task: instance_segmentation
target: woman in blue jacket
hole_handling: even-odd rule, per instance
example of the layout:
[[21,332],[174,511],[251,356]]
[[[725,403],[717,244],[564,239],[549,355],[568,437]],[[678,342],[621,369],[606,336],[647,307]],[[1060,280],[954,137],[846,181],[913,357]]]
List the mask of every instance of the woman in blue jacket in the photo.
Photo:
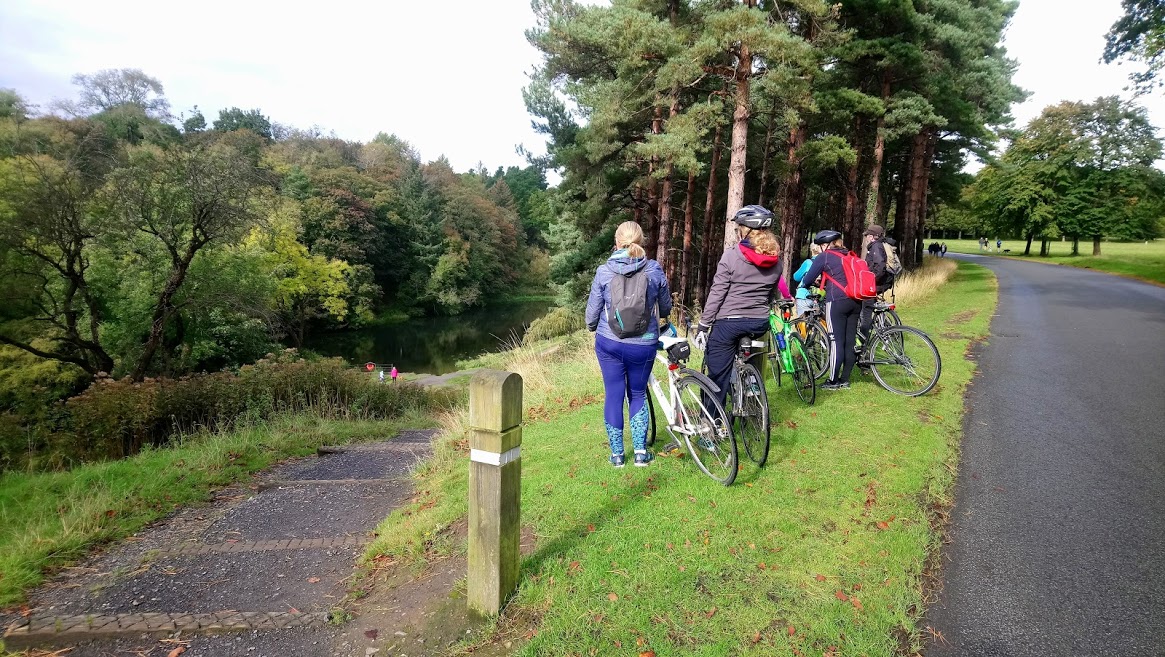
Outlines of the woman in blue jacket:
[[[793,275],[794,282],[800,283],[810,268],[817,257],[822,252],[823,247],[815,243],[811,243],[809,251],[809,257],[804,261]],[[811,308],[810,291],[807,287],[798,286],[795,296],[796,300],[796,312],[798,316],[803,314]]]
[[[611,463],[617,468],[625,465],[623,408],[624,400],[628,401],[635,466],[647,466],[653,457],[646,449],[649,409],[646,403],[647,385],[654,360],[658,336],[659,318],[670,315],[672,304],[671,295],[666,277],[658,262],[647,258],[642,244],[644,237],[642,229],[637,223],[630,221],[618,225],[613,252],[606,262],[598,267],[592,284],[585,315],[588,330],[597,332],[595,350],[604,381],[605,393],[604,418],[611,451]],[[615,276],[631,276],[642,270],[647,277],[647,307],[652,314],[643,335],[621,338],[616,335],[608,323],[611,308],[610,285]]]

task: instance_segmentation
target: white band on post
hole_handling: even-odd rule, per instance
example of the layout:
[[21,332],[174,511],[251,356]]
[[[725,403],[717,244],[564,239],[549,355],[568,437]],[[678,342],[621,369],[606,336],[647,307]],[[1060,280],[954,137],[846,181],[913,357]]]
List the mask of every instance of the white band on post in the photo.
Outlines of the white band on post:
[[503,466],[520,458],[521,454],[521,446],[519,445],[501,454],[475,449],[471,449],[470,454],[471,461],[496,466]]

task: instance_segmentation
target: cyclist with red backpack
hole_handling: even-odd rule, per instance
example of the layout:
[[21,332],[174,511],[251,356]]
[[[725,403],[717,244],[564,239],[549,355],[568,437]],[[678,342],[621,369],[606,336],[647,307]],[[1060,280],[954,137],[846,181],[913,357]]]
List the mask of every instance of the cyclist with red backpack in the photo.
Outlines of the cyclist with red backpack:
[[862,298],[866,295],[873,296],[873,277],[863,261],[845,247],[841,233],[831,230],[822,230],[815,236],[813,243],[824,247],[823,252],[814,261],[801,280],[800,287],[809,288],[821,279],[819,286],[825,290],[825,315],[832,346],[830,352],[830,377],[820,388],[827,390],[848,389],[850,376],[856,360],[856,354],[854,349],[862,306]]

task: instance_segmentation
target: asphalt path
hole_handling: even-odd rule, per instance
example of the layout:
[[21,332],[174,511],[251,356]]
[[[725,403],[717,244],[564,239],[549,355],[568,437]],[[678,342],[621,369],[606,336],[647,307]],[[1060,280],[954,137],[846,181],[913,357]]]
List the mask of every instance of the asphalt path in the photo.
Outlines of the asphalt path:
[[934,629],[927,657],[1062,655],[1165,656],[1165,288],[1083,269],[972,255],[957,257],[990,267],[999,279],[999,302],[988,342],[978,353],[980,369],[969,390],[950,541],[944,548],[942,590],[924,622]]

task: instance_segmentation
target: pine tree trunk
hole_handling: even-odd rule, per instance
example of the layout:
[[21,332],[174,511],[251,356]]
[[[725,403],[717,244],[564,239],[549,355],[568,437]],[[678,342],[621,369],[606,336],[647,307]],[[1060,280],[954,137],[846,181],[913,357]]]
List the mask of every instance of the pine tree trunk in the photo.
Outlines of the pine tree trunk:
[[690,275],[690,270],[692,261],[691,252],[692,251],[694,214],[693,199],[695,191],[695,173],[691,170],[688,177],[684,207],[684,219],[683,246],[681,257],[679,292],[679,303],[685,307],[688,302],[688,294]]
[[742,44],[738,51],[738,59],[735,71],[735,106],[731,139],[731,151],[728,178],[728,191],[724,233],[723,250],[733,249],[738,241],[732,218],[744,204],[748,130],[750,115],[750,88],[753,60],[748,45]]
[[[928,205],[931,167],[938,141],[937,129],[931,127],[924,130],[926,137],[926,143],[918,179],[920,200],[917,214],[920,231],[928,219]],[[924,246],[922,238],[916,238],[914,247],[916,264],[922,265]]]
[[722,149],[722,127],[716,126],[713,144],[704,212],[703,235],[700,246],[701,254],[696,291],[694,299],[703,303],[707,288],[708,274],[712,259],[711,254],[720,251],[713,249],[714,226],[718,223],[714,215],[717,175]]
[[[880,182],[885,146],[885,140],[884,136],[886,112],[884,111],[878,118],[876,129],[873,166],[870,181],[870,192],[868,197],[866,221],[867,226],[875,224],[879,213],[876,208],[881,201],[880,190]],[[884,105],[888,104],[891,89],[888,71],[884,72],[882,82],[882,98]]]
[[861,162],[861,145],[862,116],[854,116],[853,136],[852,143],[857,155],[852,165],[848,167],[845,178],[844,189],[845,200],[840,231],[845,236],[848,243],[857,244],[863,228],[861,220],[863,214],[862,210],[858,205],[858,184]]
[[674,166],[669,162],[666,169],[666,173],[662,182],[660,198],[657,247],[655,258],[665,272],[668,272],[670,255],[669,251],[671,222],[671,202]]
[[643,227],[644,206],[643,202],[643,189],[641,184],[635,183],[632,194],[632,203],[633,221]]
[[[654,174],[657,166],[657,158],[653,156],[649,160],[648,175],[648,192],[647,225],[643,226],[645,237],[645,249],[649,258],[656,259],[658,255],[657,250],[657,234],[660,226],[659,219],[660,202],[658,184]],[[658,104],[658,97],[652,122],[652,134],[659,135],[662,130],[662,111]]]
[[757,196],[757,204],[767,207],[771,207],[765,201],[765,194],[769,177],[769,162],[776,110],[775,107],[769,116],[769,120],[767,126],[762,154],[762,166],[759,189]]
[[806,192],[801,164],[798,155],[798,150],[803,146],[807,136],[807,123],[801,122],[790,131],[786,146],[786,159],[787,177],[783,187],[784,195],[781,211],[781,225],[780,234],[782,269],[787,283],[791,281],[792,263],[799,251],[800,245]]

